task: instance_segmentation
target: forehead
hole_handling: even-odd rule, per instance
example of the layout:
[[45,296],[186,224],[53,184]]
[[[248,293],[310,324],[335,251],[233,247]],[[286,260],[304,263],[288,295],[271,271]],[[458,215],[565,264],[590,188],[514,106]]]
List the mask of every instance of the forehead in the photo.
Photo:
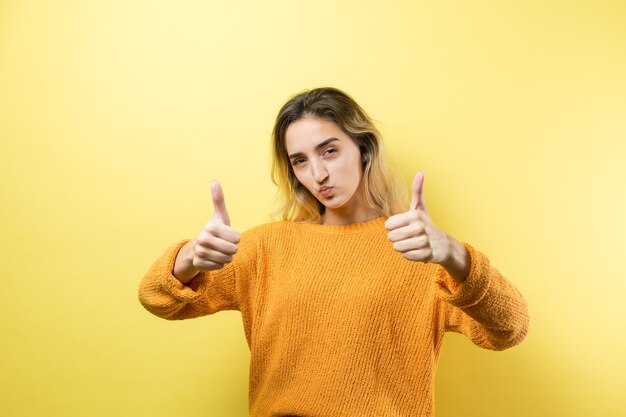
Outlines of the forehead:
[[290,124],[285,133],[285,145],[288,153],[299,152],[313,149],[321,142],[330,138],[337,138],[340,142],[351,141],[351,139],[335,122],[314,116],[306,116]]

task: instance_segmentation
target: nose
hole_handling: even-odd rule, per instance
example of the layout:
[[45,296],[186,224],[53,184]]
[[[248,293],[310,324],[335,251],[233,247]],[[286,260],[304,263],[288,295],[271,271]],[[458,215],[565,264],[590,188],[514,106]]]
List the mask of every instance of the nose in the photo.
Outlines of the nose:
[[328,177],[328,173],[323,163],[321,162],[316,161],[312,161],[310,165],[312,171],[312,175],[315,181],[321,184]]

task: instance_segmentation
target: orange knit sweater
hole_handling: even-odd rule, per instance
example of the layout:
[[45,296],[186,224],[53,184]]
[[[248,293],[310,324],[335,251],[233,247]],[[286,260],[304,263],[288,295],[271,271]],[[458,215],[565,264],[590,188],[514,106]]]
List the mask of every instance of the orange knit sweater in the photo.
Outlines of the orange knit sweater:
[[464,244],[471,256],[471,271],[466,281],[458,286],[440,265],[409,261],[393,248],[384,226],[385,216],[374,220],[343,226],[329,226],[280,221],[257,226],[243,233],[233,262],[219,270],[201,274],[185,287],[172,274],[175,257],[186,240],[173,244],[152,266],[139,285],[139,299],[146,309],[160,317],[175,320],[201,316],[228,309],[241,310],[246,337],[251,351],[249,394],[250,417],[286,416],[404,416],[434,416],[434,383],[444,332],[453,331],[464,334],[475,344],[486,349],[503,350],[521,342],[529,328],[527,307],[522,295],[489,262],[485,256],[468,244]]

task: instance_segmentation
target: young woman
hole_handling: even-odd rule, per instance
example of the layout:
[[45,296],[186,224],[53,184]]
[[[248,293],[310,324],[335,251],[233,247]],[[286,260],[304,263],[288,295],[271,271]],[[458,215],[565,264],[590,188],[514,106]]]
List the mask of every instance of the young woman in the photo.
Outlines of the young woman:
[[445,330],[463,333],[477,346],[498,351],[521,343],[528,330],[527,304],[515,287],[490,265],[486,256],[467,243],[461,243],[434,225],[427,213],[423,195],[424,173],[418,172],[413,182],[411,203],[407,208],[403,200],[402,185],[391,175],[385,163],[381,139],[370,118],[350,96],[335,88],[319,88],[296,95],[281,108],[274,127],[272,177],[282,193],[281,219],[252,228],[241,235],[231,227],[221,187],[216,181],[211,185],[215,214],[195,239],[176,242],[156,260],[139,286],[139,301],[154,315],[173,320],[197,317],[228,309],[240,310],[251,354],[249,396],[250,416],[434,416],[434,379]]

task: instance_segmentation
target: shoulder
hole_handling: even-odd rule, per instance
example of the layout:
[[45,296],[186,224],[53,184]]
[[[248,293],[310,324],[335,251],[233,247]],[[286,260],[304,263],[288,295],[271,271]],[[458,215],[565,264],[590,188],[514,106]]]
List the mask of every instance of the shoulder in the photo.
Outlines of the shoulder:
[[269,237],[278,235],[281,236],[294,232],[299,227],[299,223],[280,220],[282,221],[273,221],[261,224],[250,228],[242,233],[242,238],[245,237],[253,239],[265,240]]
[[255,247],[259,250],[263,251],[266,255],[274,251],[282,251],[287,247],[291,247],[297,242],[300,244],[305,240],[302,236],[299,223],[287,221],[272,221],[252,227],[241,233],[241,243],[247,247]]

